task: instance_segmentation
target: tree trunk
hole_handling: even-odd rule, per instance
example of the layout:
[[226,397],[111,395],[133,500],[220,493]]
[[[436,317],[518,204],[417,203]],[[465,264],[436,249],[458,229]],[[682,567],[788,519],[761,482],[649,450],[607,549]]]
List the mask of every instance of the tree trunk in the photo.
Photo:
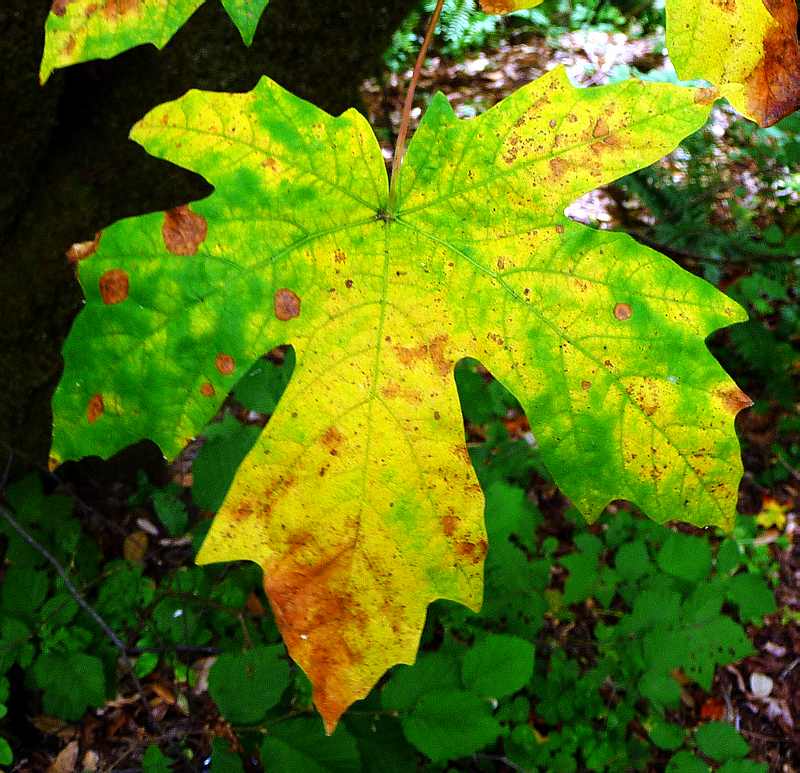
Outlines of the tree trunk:
[[0,119],[5,150],[4,173],[7,189],[0,193],[0,433],[0,440],[14,448],[21,459],[44,464],[49,449],[51,426],[50,400],[61,371],[60,348],[81,302],[81,291],[64,254],[72,243],[93,239],[94,233],[121,218],[167,208],[207,195],[211,188],[198,176],[152,157],[126,138],[131,126],[155,105],[177,98],[190,88],[231,91],[249,91],[264,73],[297,94],[334,113],[356,104],[359,83],[379,70],[382,55],[398,25],[418,0],[271,0],[251,48],[245,47],[218,0],[207,0],[162,51],[145,45],[107,61],[92,62],[55,72],[43,89],[37,83],[47,1],[4,0],[0,13],[0,28],[4,35],[0,60],[6,83]]

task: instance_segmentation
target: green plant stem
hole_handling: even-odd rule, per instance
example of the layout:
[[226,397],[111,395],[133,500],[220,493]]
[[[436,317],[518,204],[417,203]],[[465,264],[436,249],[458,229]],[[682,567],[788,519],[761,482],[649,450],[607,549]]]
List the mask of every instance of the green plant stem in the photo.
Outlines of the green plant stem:
[[396,199],[396,188],[399,170],[405,153],[407,137],[410,125],[410,117],[416,88],[429,47],[435,34],[436,27],[444,4],[444,0],[438,1],[429,21],[425,36],[417,57],[411,80],[408,87],[401,116],[401,120],[394,152],[391,174],[389,202],[389,209],[392,210]]

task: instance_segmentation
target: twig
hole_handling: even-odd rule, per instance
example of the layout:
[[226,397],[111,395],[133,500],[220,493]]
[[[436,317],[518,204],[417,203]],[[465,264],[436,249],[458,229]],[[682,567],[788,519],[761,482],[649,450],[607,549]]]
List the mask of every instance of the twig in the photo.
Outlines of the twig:
[[406,148],[406,142],[410,124],[410,116],[417,84],[423,67],[429,46],[434,36],[437,24],[444,4],[444,0],[439,0],[430,18],[424,39],[419,51],[404,103],[392,165],[389,200],[390,208],[394,204],[398,174]]
[[[143,687],[135,672],[133,664],[128,656],[126,645],[93,607],[88,602],[70,579],[65,569],[47,548],[40,543],[24,528],[4,505],[0,504],[0,515],[26,543],[48,561],[55,570],[63,582],[66,589],[76,602],[98,626],[119,652],[121,660],[129,674],[136,688],[145,712],[146,722],[151,732],[155,730],[156,725],[143,691]],[[0,488],[1,491],[5,486],[10,468],[13,453],[10,453]]]

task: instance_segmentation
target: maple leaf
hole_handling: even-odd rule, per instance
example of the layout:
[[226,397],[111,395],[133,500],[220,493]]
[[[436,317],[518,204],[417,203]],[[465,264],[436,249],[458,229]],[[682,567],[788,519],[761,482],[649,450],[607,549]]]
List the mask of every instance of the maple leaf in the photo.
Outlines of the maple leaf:
[[[205,0],[54,0],[45,23],[45,45],[40,70],[40,82],[45,83],[54,69],[94,59],[107,59],[137,45],[152,43],[161,49]],[[248,46],[252,42],[258,22],[269,0],[220,0]]]
[[[724,97],[742,114],[763,126],[770,126],[800,107],[800,46],[797,33],[798,12],[796,0],[666,0],[666,34],[668,51],[679,77],[688,80],[705,80],[717,87],[719,96]],[[480,0],[484,12],[502,14],[538,6],[543,0]]]
[[667,46],[678,75],[684,79],[703,79],[714,84],[739,112],[763,126],[770,126],[800,107],[800,47],[797,34],[798,8],[794,0],[667,0]]
[[565,218],[564,207],[582,194],[660,158],[705,122],[710,108],[695,89],[634,81],[590,89],[574,89],[561,67],[512,95],[475,120],[458,121],[443,94],[436,95],[413,138],[391,195],[380,148],[366,120],[352,109],[335,119],[264,78],[249,94],[194,92],[150,112],[131,133],[149,152],[198,172],[216,187],[213,195],[190,206],[121,221],[73,253],[87,300],[64,347],[65,372],[54,398],[54,458],[104,455],[149,436],[171,457],[216,413],[220,401],[259,356],[281,343],[295,347],[296,368],[272,419],[242,464],[197,559],[201,563],[249,558],[262,566],[265,586],[288,649],[313,682],[315,702],[330,729],[350,703],[365,695],[388,666],[413,662],[427,606],[438,597],[480,608],[485,538],[482,495],[467,453],[452,367],[463,356],[478,358],[521,401],[554,479],[588,519],[595,518],[611,499],[631,499],[659,522],[680,516],[699,524],[730,524],[742,467],[732,418],[748,401],[709,353],[703,339],[715,329],[746,318],[740,307],[706,283],[623,234],[596,231]]
[[505,14],[524,9],[532,8],[541,4],[544,0],[480,0],[481,7],[484,12],[492,14]]

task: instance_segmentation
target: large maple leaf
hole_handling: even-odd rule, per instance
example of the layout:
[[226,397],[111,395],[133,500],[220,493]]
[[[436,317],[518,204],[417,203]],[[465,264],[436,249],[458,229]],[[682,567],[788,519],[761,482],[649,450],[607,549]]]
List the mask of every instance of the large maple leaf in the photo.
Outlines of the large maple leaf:
[[365,120],[352,109],[335,119],[264,78],[250,94],[194,92],[152,111],[131,133],[149,152],[199,172],[216,187],[210,198],[173,210],[122,221],[74,251],[87,301],[64,348],[65,372],[54,399],[56,459],[109,453],[149,436],[171,457],[214,415],[222,398],[258,357],[280,343],[294,346],[298,364],[273,417],[241,467],[197,559],[204,562],[250,559],[263,566],[266,590],[290,653],[312,679],[316,704],[331,728],[349,703],[364,695],[391,664],[413,661],[428,604],[436,598],[454,599],[476,610],[481,604],[484,553],[483,498],[466,450],[453,368],[460,357],[476,357],[522,401],[554,479],[589,519],[613,499],[633,500],[659,522],[678,517],[700,524],[730,525],[742,466],[732,418],[748,402],[709,353],[703,339],[715,329],[745,319],[741,309],[717,290],[623,234],[596,231],[565,218],[563,208],[583,193],[658,159],[703,124],[710,110],[699,90],[633,81],[601,88],[574,89],[559,68],[469,122],[456,119],[444,95],[435,96],[406,154],[393,195],[377,141]]
[[[796,0],[666,0],[666,27],[668,52],[680,78],[706,80],[719,89],[719,95],[726,98],[739,112],[763,126],[770,126],[800,107],[800,46],[797,33],[798,12]],[[481,0],[481,6],[487,13],[507,13],[540,5],[543,0]]]
[[[45,23],[45,45],[40,70],[40,82],[45,83],[54,69],[89,60],[110,58],[134,46],[151,43],[161,49],[205,0],[54,0]],[[269,0],[220,0],[246,43],[251,44],[259,20]]]

